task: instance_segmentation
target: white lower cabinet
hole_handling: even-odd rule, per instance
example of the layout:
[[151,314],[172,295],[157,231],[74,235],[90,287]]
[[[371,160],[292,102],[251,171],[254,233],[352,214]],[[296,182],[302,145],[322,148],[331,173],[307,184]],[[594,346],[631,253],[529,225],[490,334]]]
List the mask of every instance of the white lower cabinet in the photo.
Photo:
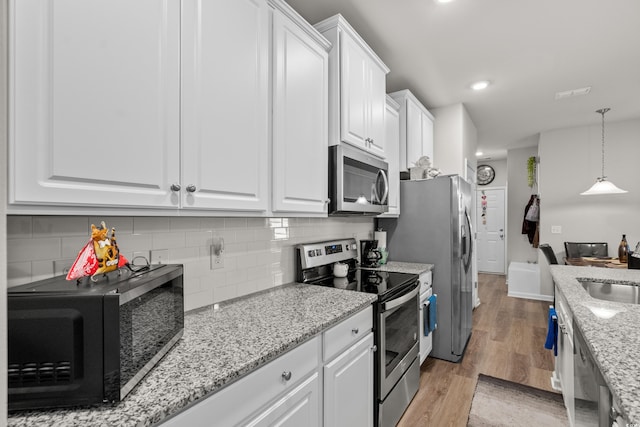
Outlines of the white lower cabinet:
[[574,358],[573,329],[572,316],[568,309],[568,305],[556,287],[555,291],[556,299],[556,311],[558,319],[558,353],[555,362],[555,376],[559,379],[563,397],[569,420],[571,426],[575,425],[574,382]]
[[326,331],[284,354],[243,378],[191,406],[161,424],[165,427],[273,426],[306,427],[323,426],[373,426],[373,336],[372,331],[373,312],[370,306]]
[[428,271],[420,274],[419,279],[421,288],[420,293],[419,334],[420,338],[419,343],[419,351],[420,365],[424,362],[433,348],[433,334],[431,333],[427,336],[425,336],[424,331],[425,324],[427,320],[425,316],[429,316],[429,311],[428,307],[429,303],[429,297],[431,297],[433,293],[432,288],[432,271]]
[[369,332],[366,337],[324,366],[324,426],[339,426],[352,427],[356,426],[369,427],[373,425],[373,350],[373,334]]

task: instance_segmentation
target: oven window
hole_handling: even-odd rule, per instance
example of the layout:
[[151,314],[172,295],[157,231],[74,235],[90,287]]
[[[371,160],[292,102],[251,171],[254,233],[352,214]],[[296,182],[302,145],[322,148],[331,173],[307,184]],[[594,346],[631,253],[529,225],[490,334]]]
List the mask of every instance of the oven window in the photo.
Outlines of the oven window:
[[385,366],[385,377],[387,377],[409,352],[416,343],[418,334],[417,309],[417,304],[415,299],[411,299],[393,311],[385,313],[385,326],[384,330],[385,348],[384,360]]
[[181,284],[177,283],[183,279],[180,277],[150,291],[120,307],[120,329],[121,387],[129,382],[183,327],[183,298]]

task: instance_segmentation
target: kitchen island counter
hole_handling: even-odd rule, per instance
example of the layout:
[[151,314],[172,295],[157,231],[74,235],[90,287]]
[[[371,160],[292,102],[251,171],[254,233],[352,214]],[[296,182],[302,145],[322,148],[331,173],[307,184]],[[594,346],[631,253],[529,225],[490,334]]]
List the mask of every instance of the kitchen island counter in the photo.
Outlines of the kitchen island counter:
[[552,265],[550,269],[555,284],[566,299],[573,317],[574,327],[579,327],[596,362],[608,386],[620,408],[630,423],[640,423],[640,339],[640,305],[605,301],[591,297],[577,279],[624,283],[640,285],[640,270],[611,269],[607,268]]
[[192,403],[218,390],[251,372],[373,303],[377,299],[376,295],[311,285],[289,284],[197,310],[185,314],[184,337],[124,400],[114,405],[37,411],[23,411],[9,415],[9,426],[37,426],[52,425],[69,427],[74,426],[151,426],[180,411]]

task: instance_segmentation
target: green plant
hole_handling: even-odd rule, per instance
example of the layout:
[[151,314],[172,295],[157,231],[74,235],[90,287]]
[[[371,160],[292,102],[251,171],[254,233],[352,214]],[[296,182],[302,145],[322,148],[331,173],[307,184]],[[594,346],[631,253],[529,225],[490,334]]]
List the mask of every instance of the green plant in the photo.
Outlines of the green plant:
[[533,187],[536,182],[535,178],[536,168],[537,161],[535,156],[533,156],[528,158],[527,163],[528,181],[528,185],[529,187]]

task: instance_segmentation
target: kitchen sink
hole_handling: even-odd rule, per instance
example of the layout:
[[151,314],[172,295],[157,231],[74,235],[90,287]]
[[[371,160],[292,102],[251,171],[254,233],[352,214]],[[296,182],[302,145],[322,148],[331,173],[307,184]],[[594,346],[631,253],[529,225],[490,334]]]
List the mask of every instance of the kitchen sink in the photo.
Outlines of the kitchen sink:
[[585,290],[594,298],[608,301],[628,303],[636,304],[640,304],[640,286],[638,285],[627,283],[603,282],[587,280],[579,280]]

